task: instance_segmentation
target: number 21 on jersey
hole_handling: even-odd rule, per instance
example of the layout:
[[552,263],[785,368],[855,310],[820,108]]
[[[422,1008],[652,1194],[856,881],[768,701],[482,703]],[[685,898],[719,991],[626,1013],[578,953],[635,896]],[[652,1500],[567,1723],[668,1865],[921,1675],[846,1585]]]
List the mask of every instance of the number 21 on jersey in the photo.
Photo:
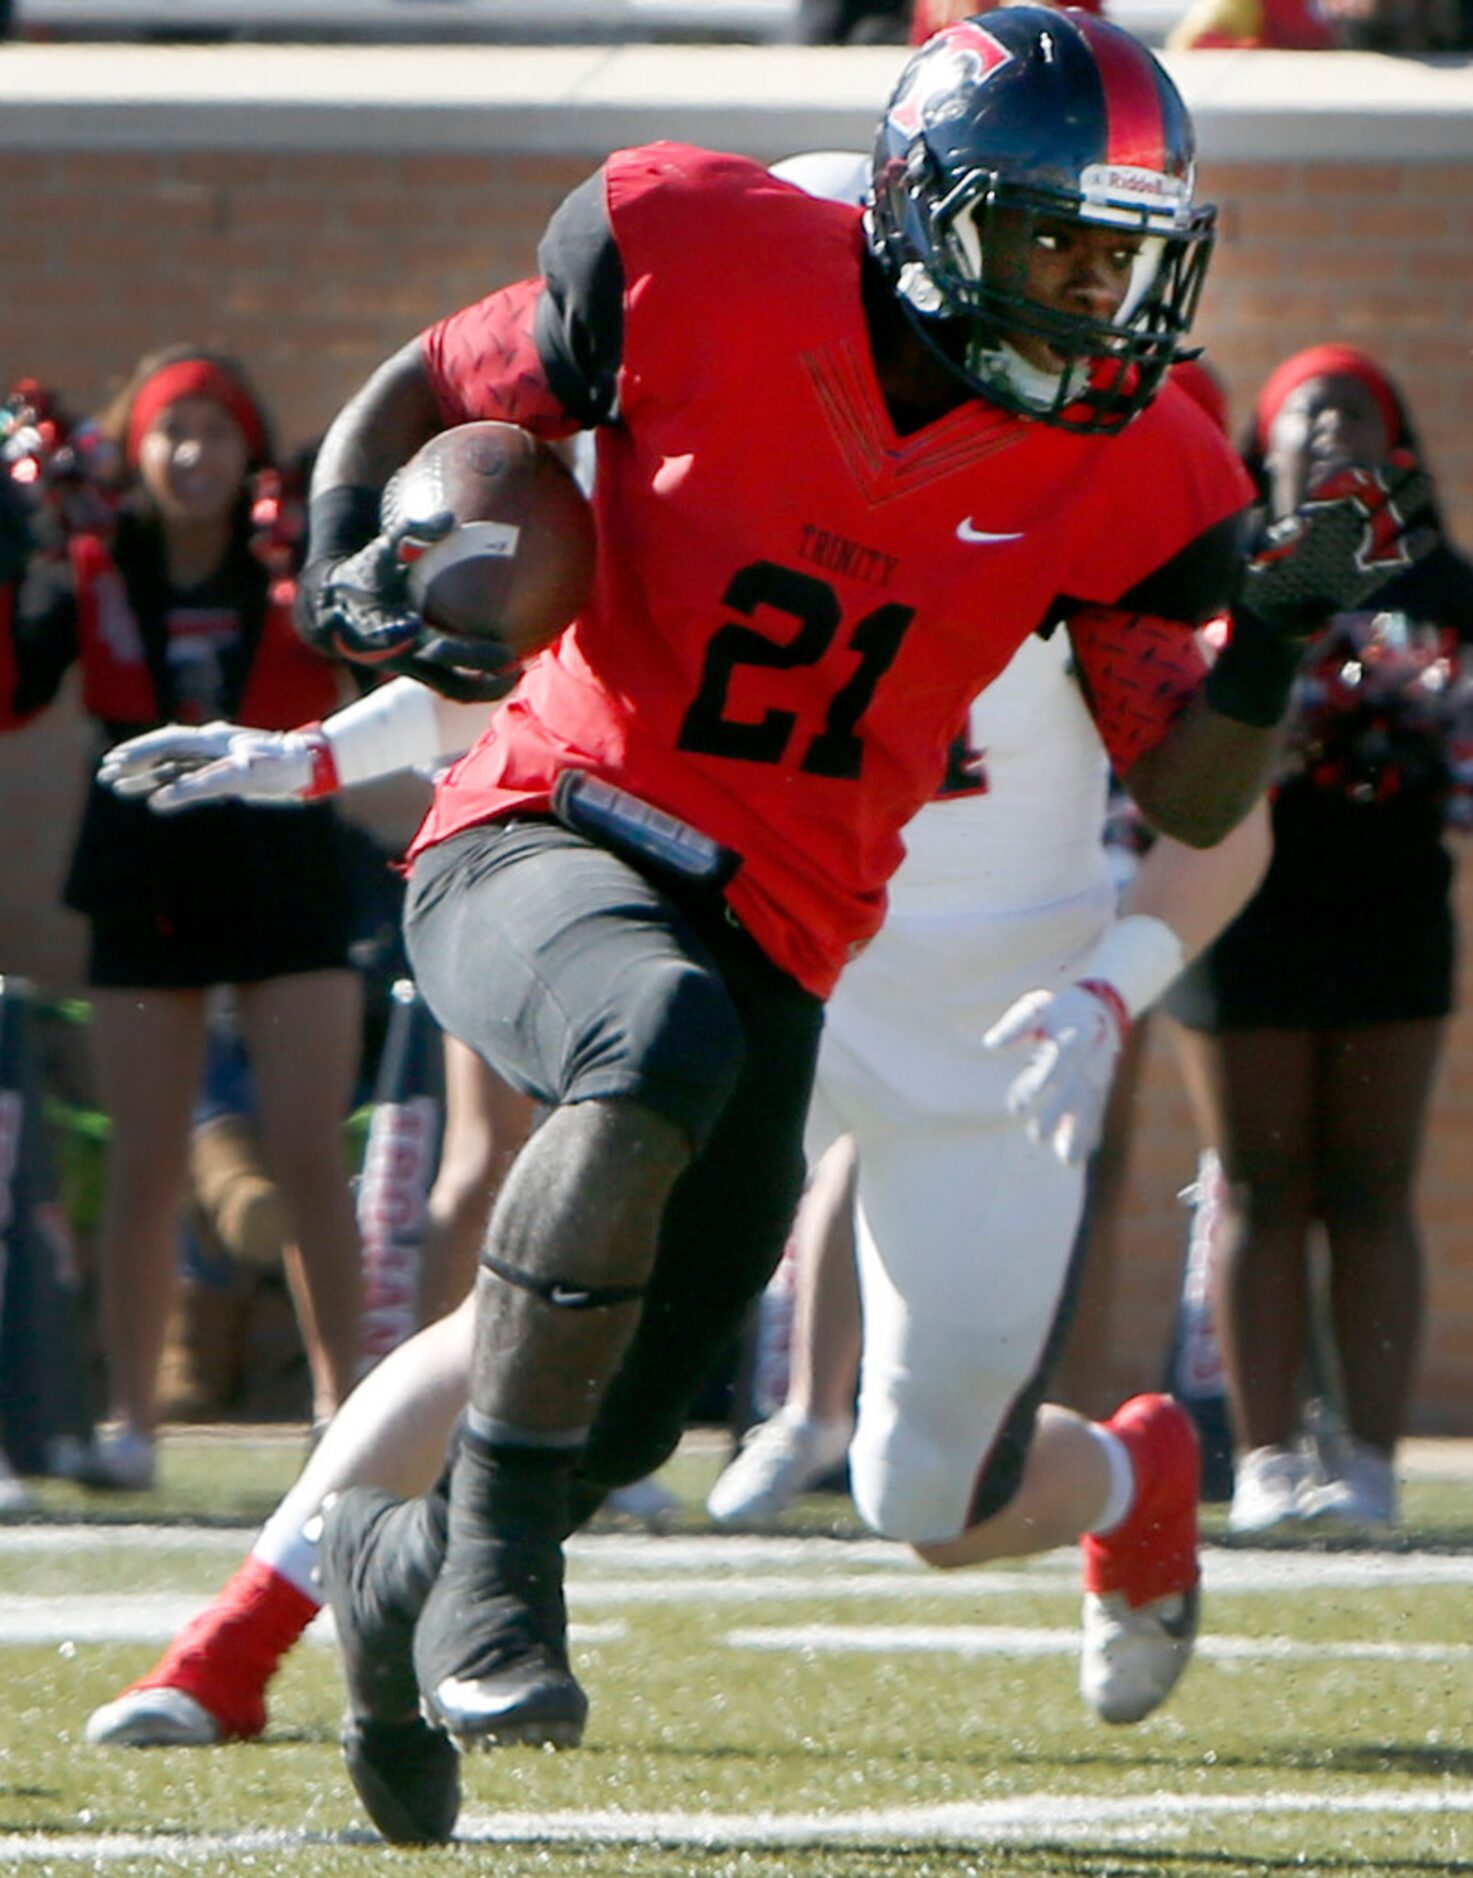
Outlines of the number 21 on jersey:
[[[699,688],[683,720],[677,741],[681,749],[757,763],[776,764],[788,759],[799,713],[773,706],[751,721],[727,714],[733,676],[743,667],[789,672],[818,664],[845,625],[838,596],[828,582],[766,560],[739,569],[723,595],[723,604],[750,619],[761,606],[795,619],[798,629],[788,640],[774,640],[754,627],[729,620],[714,633],[707,647]],[[845,644],[857,661],[852,673],[829,698],[822,729],[809,738],[797,765],[803,772],[841,779],[858,779],[865,749],[857,728],[884,674],[893,662],[914,617],[914,608],[887,602],[864,615],[849,631]]]

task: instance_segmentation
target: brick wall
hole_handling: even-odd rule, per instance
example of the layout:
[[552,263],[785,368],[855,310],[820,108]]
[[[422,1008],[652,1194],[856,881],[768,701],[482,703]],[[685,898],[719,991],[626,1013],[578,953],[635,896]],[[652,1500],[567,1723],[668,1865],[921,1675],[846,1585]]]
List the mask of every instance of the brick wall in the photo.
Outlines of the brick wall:
[[[238,351],[257,375],[288,446],[314,437],[370,367],[432,317],[532,268],[536,237],[550,208],[592,165],[586,118],[570,117],[569,151],[541,124],[538,150],[439,148],[427,122],[422,147],[302,149],[263,130],[256,147],[210,148],[207,128],[145,148],[135,134],[108,148],[104,131],[71,140],[63,108],[5,155],[5,214],[0,231],[0,377],[38,374],[83,408],[99,400],[142,350],[181,337]],[[1387,161],[1384,137],[1365,136],[1368,158],[1272,155],[1301,145],[1266,118],[1250,145],[1261,158],[1208,157],[1205,190],[1224,205],[1223,233],[1198,330],[1228,382],[1239,421],[1267,369],[1296,346],[1336,335],[1375,350],[1406,385],[1455,530],[1473,544],[1473,360],[1467,324],[1473,273],[1473,105],[1459,161]],[[86,738],[69,695],[38,724],[0,741],[0,970],[29,974],[57,990],[76,986],[82,971],[82,931],[55,899],[79,792]],[[1465,1152],[1473,1095],[1473,1030],[1458,1022],[1439,1092],[1422,1193],[1434,1284],[1418,1424],[1473,1433],[1473,1160]],[[1168,1055],[1153,1041],[1127,1195],[1126,1250],[1116,1311],[1118,1364],[1126,1379],[1154,1380],[1182,1233],[1175,1192],[1190,1176],[1195,1149]],[[755,114],[749,135],[722,139],[766,158],[805,144],[853,144],[853,110],[838,120],[815,113],[812,135],[777,134]],[[884,93],[875,54],[858,61],[874,97]],[[1473,933],[1473,889],[1463,868],[1464,929]]]

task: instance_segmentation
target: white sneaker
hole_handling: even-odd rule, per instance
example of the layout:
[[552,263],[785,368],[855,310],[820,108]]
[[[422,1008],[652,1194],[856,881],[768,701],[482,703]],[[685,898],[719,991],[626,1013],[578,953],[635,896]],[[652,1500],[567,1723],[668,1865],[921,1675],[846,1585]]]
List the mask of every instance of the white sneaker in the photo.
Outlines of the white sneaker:
[[32,1496],[12,1467],[4,1452],[0,1449],[0,1513],[18,1513],[28,1510],[33,1504]]
[[98,1432],[80,1457],[75,1478],[83,1485],[102,1491],[149,1492],[155,1486],[155,1450],[152,1438],[129,1426],[124,1425]]
[[753,1523],[771,1519],[845,1460],[853,1430],[850,1419],[819,1420],[784,1409],[770,1420],[749,1430],[737,1455],[711,1489],[706,1502],[707,1513],[719,1524]]
[[1265,1445],[1249,1451],[1236,1460],[1233,1495],[1227,1519],[1227,1530],[1234,1534],[1265,1534],[1303,1518],[1302,1499],[1309,1473],[1307,1459],[1299,1450],[1275,1445]]
[[605,1509],[636,1521],[651,1529],[658,1529],[668,1523],[680,1506],[677,1497],[662,1486],[654,1476],[649,1476],[625,1486],[611,1490],[604,1501]]
[[220,1724],[199,1702],[182,1690],[167,1686],[130,1691],[93,1711],[86,1724],[84,1738],[89,1745],[120,1747],[214,1746],[220,1739]]
[[1134,1723],[1147,1717],[1169,1694],[1191,1661],[1199,1618],[1199,1589],[1169,1595],[1133,1609],[1122,1592],[1086,1593],[1083,1602],[1083,1629],[1080,1669],[1080,1693],[1102,1721],[1114,1724]]
[[1397,1488],[1392,1458],[1383,1451],[1346,1436],[1336,1466],[1337,1472],[1321,1484],[1307,1486],[1302,1497],[1302,1517],[1306,1522],[1343,1524],[1363,1529],[1384,1530],[1394,1526],[1397,1516]]

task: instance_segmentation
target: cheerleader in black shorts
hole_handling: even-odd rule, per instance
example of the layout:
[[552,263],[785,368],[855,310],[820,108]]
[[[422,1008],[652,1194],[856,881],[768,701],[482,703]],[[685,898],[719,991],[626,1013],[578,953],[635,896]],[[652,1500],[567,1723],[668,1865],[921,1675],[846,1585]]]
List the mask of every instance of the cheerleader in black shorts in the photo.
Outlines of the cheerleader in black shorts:
[[[1240,1453],[1231,1527],[1256,1532],[1306,1517],[1388,1525],[1396,1515],[1392,1454],[1406,1422],[1423,1312],[1421,1254],[1412,1198],[1427,1106],[1454,989],[1455,937],[1444,829],[1454,791],[1452,735],[1468,704],[1461,649],[1473,636],[1473,565],[1444,543],[1365,614],[1337,616],[1314,645],[1301,678],[1288,767],[1273,795],[1274,860],[1259,894],[1174,990],[1168,1003],[1185,1026],[1187,1075],[1228,1177],[1228,1217],[1218,1316]],[[1337,462],[1373,463],[1417,446],[1401,394],[1374,360],[1338,344],[1296,354],[1271,375],[1259,400],[1249,461],[1273,515],[1284,515]],[[1295,1441],[1310,1314],[1309,1242],[1317,1225],[1329,1246],[1330,1311],[1350,1438],[1331,1468],[1310,1463]]]
[[[316,1414],[328,1416],[355,1379],[359,1340],[359,1249],[339,1131],[356,1073],[361,987],[348,959],[351,924],[342,829],[326,802],[293,814],[237,803],[167,818],[92,781],[65,889],[65,903],[87,917],[97,1092],[112,1122],[99,1257],[103,1344],[109,1371],[112,1419],[87,1460],[93,1484],[141,1488],[152,1484],[157,1374],[174,1281],[178,1211],[185,1188],[191,1113],[202,1077],[210,987],[233,985],[257,1084],[263,1153],[285,1199],[296,1247],[287,1261],[311,1363]],[[100,422],[127,479],[115,517],[36,556],[0,613],[0,728],[24,723],[52,701],[69,666],[80,665],[84,708],[96,727],[96,753],[153,724],[228,718],[282,730],[331,710],[340,695],[335,668],[303,645],[291,624],[292,584],[253,551],[251,483],[271,457],[267,418],[235,362],[181,347],[146,358]]]

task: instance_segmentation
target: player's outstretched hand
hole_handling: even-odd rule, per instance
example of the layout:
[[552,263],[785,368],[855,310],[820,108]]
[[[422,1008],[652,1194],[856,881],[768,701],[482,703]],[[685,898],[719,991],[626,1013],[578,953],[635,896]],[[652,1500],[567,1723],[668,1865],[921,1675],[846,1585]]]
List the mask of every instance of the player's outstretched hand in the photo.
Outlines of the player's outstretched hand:
[[1317,630],[1333,613],[1363,608],[1383,586],[1424,558],[1439,541],[1430,477],[1409,451],[1397,451],[1383,467],[1344,466],[1323,475],[1292,514],[1271,525],[1245,566],[1235,617],[1235,631],[1241,630],[1241,613],[1286,636],[1305,637]]
[[987,1049],[1026,1049],[1029,1058],[1008,1091],[1007,1109],[1023,1122],[1031,1139],[1050,1149],[1065,1165],[1081,1165],[1099,1143],[1112,1077],[1129,1027],[1123,1004],[1109,987],[1083,982],[1054,993],[1036,989],[1015,1002],[982,1039]]
[[243,728],[225,721],[196,727],[169,725],[120,743],[106,754],[99,769],[99,780],[122,797],[146,797],[152,810],[165,814],[206,802],[235,801],[263,804],[290,804],[329,794],[337,782],[329,743],[317,728],[271,732]]

